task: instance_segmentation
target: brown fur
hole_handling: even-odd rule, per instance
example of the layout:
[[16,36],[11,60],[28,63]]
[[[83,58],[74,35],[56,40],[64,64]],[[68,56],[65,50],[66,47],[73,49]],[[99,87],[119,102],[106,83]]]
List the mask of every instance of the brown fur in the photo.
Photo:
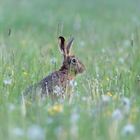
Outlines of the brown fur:
[[[70,81],[72,80],[77,76],[75,75],[82,73],[85,69],[85,67],[80,60],[73,55],[70,54],[70,49],[72,45],[73,39],[73,37],[66,45],[64,37],[60,36],[59,39],[60,42],[59,43],[60,49],[63,55],[63,61],[62,65],[59,70],[52,73],[43,79],[38,83],[31,87],[30,90],[27,91],[33,93],[31,94],[30,94],[32,99],[32,95],[34,96],[35,93],[40,96],[41,94],[41,97],[46,96],[44,97],[49,96],[54,99],[55,98],[66,98],[64,97],[70,98],[70,88],[71,90]],[[58,89],[58,94],[57,92]],[[59,90],[60,88],[60,92]]]

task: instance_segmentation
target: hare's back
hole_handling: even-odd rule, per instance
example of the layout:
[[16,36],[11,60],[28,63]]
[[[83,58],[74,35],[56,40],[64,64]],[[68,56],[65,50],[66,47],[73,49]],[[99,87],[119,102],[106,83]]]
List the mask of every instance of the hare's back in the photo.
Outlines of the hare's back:
[[39,84],[41,85],[42,89],[42,93],[49,94],[47,93],[51,93],[55,90],[54,89],[56,86],[64,88],[66,83],[66,74],[64,74],[64,73],[60,71],[57,71],[49,75],[43,79],[41,80]]
[[24,95],[28,98],[32,99],[33,100],[37,97],[45,97],[50,96],[56,93],[57,95],[62,96],[58,94],[60,93],[58,92],[64,93],[66,85],[66,76],[67,78],[66,74],[60,71],[55,71],[57,72],[52,73],[40,81],[40,82],[33,85],[27,88],[25,92],[24,91]]

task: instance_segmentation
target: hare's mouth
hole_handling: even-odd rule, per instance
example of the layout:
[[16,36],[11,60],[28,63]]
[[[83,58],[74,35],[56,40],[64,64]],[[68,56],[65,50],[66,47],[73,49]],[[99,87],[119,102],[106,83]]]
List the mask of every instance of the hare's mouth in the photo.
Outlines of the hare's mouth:
[[86,70],[82,67],[79,68],[75,70],[75,75],[83,73],[83,72]]

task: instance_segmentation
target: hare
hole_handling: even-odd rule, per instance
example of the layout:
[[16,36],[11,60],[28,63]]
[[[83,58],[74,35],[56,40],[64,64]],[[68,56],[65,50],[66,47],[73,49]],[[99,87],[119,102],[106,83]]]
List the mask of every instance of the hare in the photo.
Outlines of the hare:
[[76,57],[70,53],[70,49],[71,49],[74,38],[71,38],[66,44],[65,38],[61,36],[57,39],[59,39],[59,43],[60,51],[62,52],[63,56],[63,61],[62,65],[59,70],[52,73],[43,79],[38,83],[32,86],[25,92],[26,94],[29,93],[30,98],[37,97],[44,97],[46,98],[48,96],[52,98],[52,99],[61,98],[59,99],[64,99],[66,98],[70,100],[71,96],[72,82],[75,78],[77,74],[83,73],[85,71],[85,67],[83,63]]

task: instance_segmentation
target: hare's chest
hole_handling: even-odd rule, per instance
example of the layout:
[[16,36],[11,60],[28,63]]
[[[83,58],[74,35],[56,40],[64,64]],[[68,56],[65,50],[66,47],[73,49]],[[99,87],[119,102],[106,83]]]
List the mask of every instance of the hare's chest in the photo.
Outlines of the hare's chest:
[[69,85],[71,88],[75,88],[77,85],[77,83],[74,79],[69,81]]
[[68,100],[72,99],[72,96],[74,92],[74,89],[77,84],[74,80],[69,80],[65,81],[62,85],[62,83],[60,84],[59,82],[59,84],[54,86],[53,89],[53,93],[52,91],[51,95],[54,95],[52,96],[60,99],[68,99]]
[[43,93],[45,93],[47,95],[54,97],[52,98],[57,98],[61,97],[64,98],[68,96],[70,96],[70,95],[72,92],[77,83],[76,84],[75,80],[72,79],[70,80],[67,75],[65,75],[60,73],[54,72],[56,73],[53,73],[49,76],[44,79],[43,82],[43,87],[42,85]]

